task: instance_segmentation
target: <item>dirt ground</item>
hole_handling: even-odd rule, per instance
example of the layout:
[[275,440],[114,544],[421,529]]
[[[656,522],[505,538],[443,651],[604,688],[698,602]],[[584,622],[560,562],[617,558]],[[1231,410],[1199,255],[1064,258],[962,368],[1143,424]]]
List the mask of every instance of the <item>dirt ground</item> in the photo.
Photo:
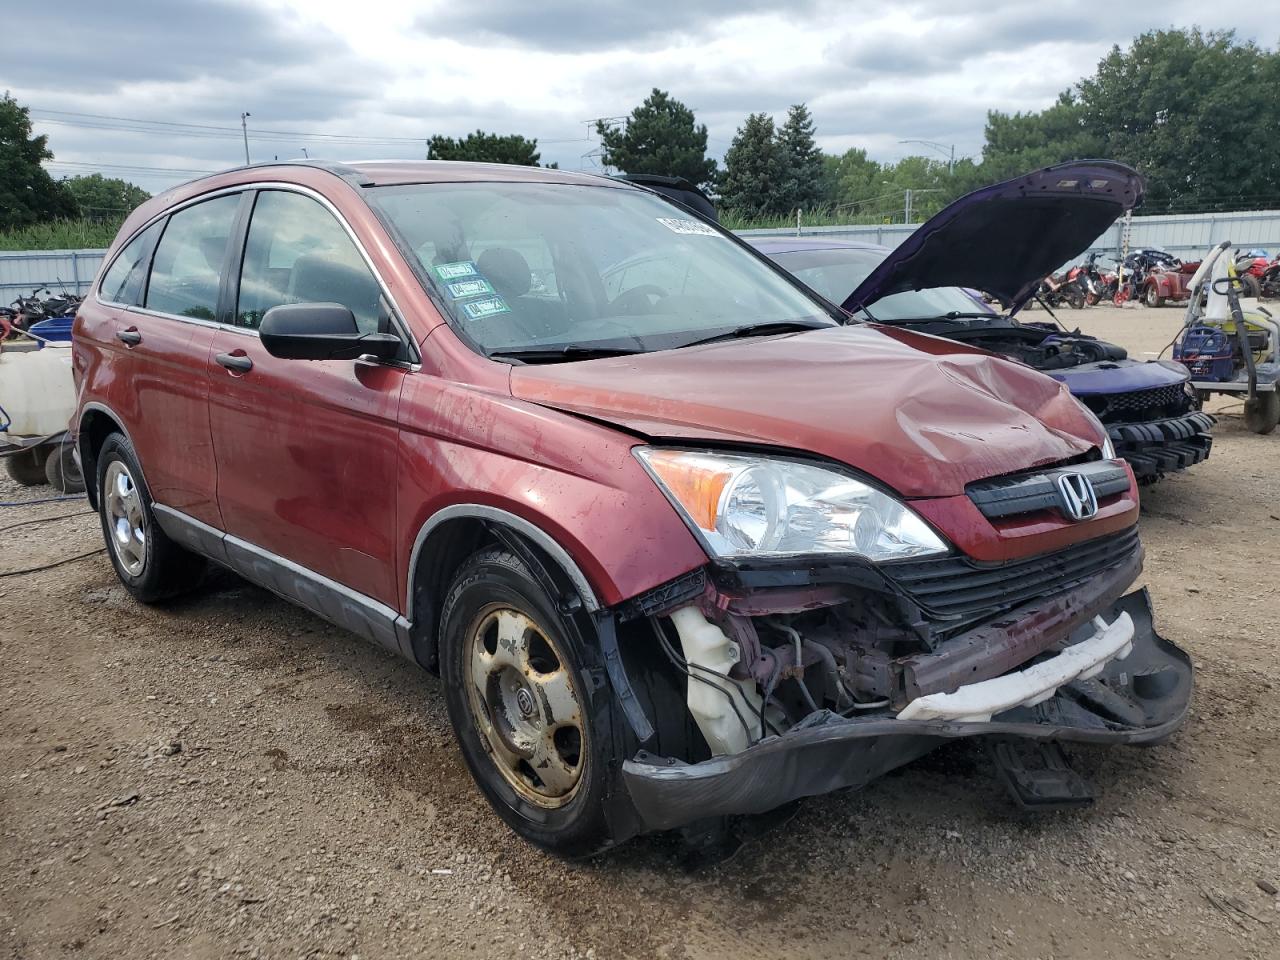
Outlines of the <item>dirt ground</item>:
[[[1199,673],[1193,714],[1181,734],[1159,748],[1071,751],[1101,795],[1091,810],[1029,819],[1013,811],[975,745],[953,744],[865,790],[808,801],[793,820],[718,866],[687,872],[679,844],[667,837],[641,839],[596,862],[562,863],[520,842],[488,811],[459,761],[437,681],[229,575],[217,575],[199,596],[159,610],[129,600],[101,553],[36,575],[2,574],[100,547],[98,523],[77,500],[0,510],[0,958],[106,957],[619,958],[927,958],[1280,957],[1280,901],[1268,884],[1280,885],[1280,565],[1280,437],[1245,433],[1236,407],[1222,412],[1210,461],[1143,493],[1147,573],[1161,632],[1191,652]],[[1175,332],[1181,311],[1101,308],[1063,316],[1124,345],[1139,359],[1159,351]],[[48,488],[22,488],[0,480],[0,501],[47,495]],[[62,515],[67,519],[11,529],[13,523]]]

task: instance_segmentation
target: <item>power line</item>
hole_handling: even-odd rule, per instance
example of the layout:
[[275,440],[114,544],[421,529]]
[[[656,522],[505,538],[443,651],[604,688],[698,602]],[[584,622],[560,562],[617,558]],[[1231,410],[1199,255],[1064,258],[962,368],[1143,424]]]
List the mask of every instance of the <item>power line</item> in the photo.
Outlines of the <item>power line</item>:
[[205,175],[217,172],[216,170],[202,169],[159,167],[140,165],[128,165],[49,160],[47,165],[99,170],[114,170],[118,171]]
[[[215,139],[241,138],[242,130],[238,127],[136,118],[68,111],[61,111],[32,107],[33,119],[44,123],[154,135],[179,133],[185,137],[199,137]],[[419,145],[427,143],[428,137],[378,136],[267,129],[250,129],[249,139],[261,141],[302,140],[316,140],[334,143],[407,144]],[[581,142],[590,138],[533,138],[542,144],[552,144]]]

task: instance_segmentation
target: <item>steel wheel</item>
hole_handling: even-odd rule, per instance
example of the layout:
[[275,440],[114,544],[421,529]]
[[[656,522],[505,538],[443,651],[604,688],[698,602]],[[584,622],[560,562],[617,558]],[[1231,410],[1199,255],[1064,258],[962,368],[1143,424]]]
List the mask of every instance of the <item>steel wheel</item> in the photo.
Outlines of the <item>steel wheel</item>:
[[495,767],[522,798],[543,808],[559,808],[570,802],[579,788],[587,755],[586,730],[581,704],[567,658],[552,639],[530,616],[506,604],[496,603],[482,608],[467,631],[463,651],[464,681],[471,713]]
[[106,518],[110,533],[109,542],[116,559],[129,575],[136,577],[140,575],[146,563],[147,555],[146,517],[139,489],[128,467],[119,460],[111,461],[106,471],[103,494]]

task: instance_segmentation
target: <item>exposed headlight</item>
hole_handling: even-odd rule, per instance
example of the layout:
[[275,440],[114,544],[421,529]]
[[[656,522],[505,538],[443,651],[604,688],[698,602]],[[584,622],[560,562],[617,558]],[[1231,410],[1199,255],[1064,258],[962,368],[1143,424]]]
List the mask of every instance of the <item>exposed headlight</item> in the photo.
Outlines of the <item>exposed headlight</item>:
[[639,447],[635,452],[715,557],[828,553],[858,555],[877,562],[943,553],[949,548],[920,517],[900,501],[850,476],[809,464],[761,456]]
[[1106,428],[1094,412],[1085,404],[1077,398],[1075,398],[1084,414],[1097,426],[1103,437],[1100,447],[1101,458],[1105,460],[1113,460],[1117,458],[1113,443]]

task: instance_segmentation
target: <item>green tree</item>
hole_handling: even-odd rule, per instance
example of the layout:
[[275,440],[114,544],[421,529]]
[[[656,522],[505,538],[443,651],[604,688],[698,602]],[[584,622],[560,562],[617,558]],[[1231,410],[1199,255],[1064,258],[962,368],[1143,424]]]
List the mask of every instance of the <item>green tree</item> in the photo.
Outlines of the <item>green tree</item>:
[[40,164],[53,158],[45,136],[33,136],[28,108],[21,106],[7,92],[0,100],[0,222],[7,228],[20,227],[54,219],[71,217],[76,214],[75,201],[65,187],[53,180]]
[[486,162],[531,166],[539,166],[540,154],[537,149],[537,140],[513,134],[507,135],[493,134],[478,130],[474,133],[457,139],[439,135],[433,136],[428,143],[428,159]]
[[824,160],[822,152],[815,143],[815,126],[806,104],[796,104],[789,108],[786,120],[778,132],[779,147],[782,171],[777,204],[784,213],[798,208],[812,209],[823,201],[823,187]]
[[602,121],[597,122],[596,129],[602,141],[602,163],[628,174],[651,174],[682,177],[701,187],[712,184],[716,174],[716,162],[706,156],[707,128],[705,124],[696,124],[693,112],[666,92],[654,88],[651,94],[632,111],[624,126],[618,127]]
[[761,217],[786,213],[786,204],[782,194],[783,156],[781,145],[776,135],[773,120],[766,113],[750,114],[737,132],[724,158],[725,166],[719,181],[719,190],[722,206],[741,217]]
[[61,181],[74,198],[80,215],[86,219],[101,220],[120,220],[152,195],[138,186],[118,178],[105,178],[99,173],[86,176],[77,176]]
[[1243,209],[1280,199],[1280,154],[1269,146],[1280,128],[1280,53],[1237,40],[1233,31],[1203,32],[1198,29],[1154,30],[1138,36],[1127,49],[1113,47],[1092,75],[1081,80],[1044,111],[1009,116],[996,111],[989,113],[981,173],[989,183],[1046,164],[1087,157],[1106,157],[1135,165],[1148,179],[1146,213],[1179,210]]

